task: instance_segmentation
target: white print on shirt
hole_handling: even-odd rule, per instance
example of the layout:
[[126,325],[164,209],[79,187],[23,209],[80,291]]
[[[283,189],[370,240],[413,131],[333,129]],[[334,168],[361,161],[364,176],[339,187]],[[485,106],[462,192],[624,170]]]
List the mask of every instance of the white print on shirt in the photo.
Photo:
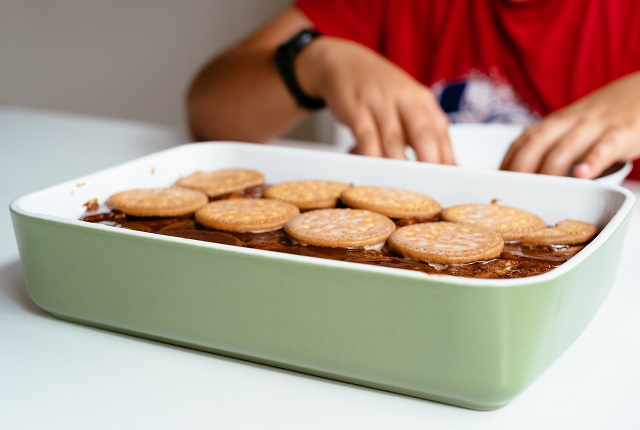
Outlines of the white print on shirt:
[[531,111],[519,99],[512,88],[505,80],[477,73],[473,73],[466,77],[453,80],[436,82],[431,88],[451,123],[494,123],[527,125],[539,119],[539,115]]

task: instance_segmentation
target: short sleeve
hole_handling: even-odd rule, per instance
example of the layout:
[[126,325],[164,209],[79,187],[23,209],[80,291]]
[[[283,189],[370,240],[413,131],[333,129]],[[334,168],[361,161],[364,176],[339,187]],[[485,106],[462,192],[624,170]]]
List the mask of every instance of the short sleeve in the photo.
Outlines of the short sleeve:
[[380,35],[382,31],[382,21],[385,4],[384,0],[295,0],[295,6],[313,22],[316,29],[323,34],[355,41],[375,50],[380,46]]

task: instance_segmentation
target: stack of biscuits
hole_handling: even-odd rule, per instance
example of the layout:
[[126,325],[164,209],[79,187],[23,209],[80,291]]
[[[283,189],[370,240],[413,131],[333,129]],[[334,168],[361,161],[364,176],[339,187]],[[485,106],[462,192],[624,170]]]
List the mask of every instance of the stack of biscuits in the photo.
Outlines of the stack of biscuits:
[[[128,190],[112,195],[106,202],[111,208],[136,217],[164,217],[194,214],[195,220],[204,228],[239,233],[251,233],[282,229],[290,239],[300,244],[319,247],[380,249],[385,243],[400,256],[436,265],[463,264],[494,259],[502,253],[505,242],[519,241],[528,245],[558,246],[580,244],[590,241],[598,232],[597,226],[583,221],[565,220],[550,228],[544,220],[535,214],[516,208],[493,203],[470,203],[443,208],[434,198],[413,191],[377,186],[361,186],[325,180],[296,180],[266,186],[263,173],[250,169],[237,168],[195,173],[179,179],[172,187]],[[260,196],[250,195],[244,191],[261,186]],[[399,228],[401,219],[413,220]]]

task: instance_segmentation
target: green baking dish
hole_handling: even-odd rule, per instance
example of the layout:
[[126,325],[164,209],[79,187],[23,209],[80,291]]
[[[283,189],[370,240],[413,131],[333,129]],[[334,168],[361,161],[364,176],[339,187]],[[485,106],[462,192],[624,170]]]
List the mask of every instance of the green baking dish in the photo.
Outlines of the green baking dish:
[[[486,410],[502,407],[524,390],[562,354],[586,328],[613,285],[634,195],[620,187],[576,179],[471,169],[250,144],[219,142],[183,145],[21,197],[10,206],[27,287],[35,303],[58,318],[307,373],[475,409]],[[130,188],[165,186],[196,170],[210,170],[231,167],[247,167],[263,171],[269,183],[297,179],[330,179],[362,185],[383,185],[424,192],[445,205],[497,200],[536,213],[551,225],[566,217],[597,223],[603,231],[573,259],[544,275],[508,280],[474,279],[427,275],[417,272],[247,249],[132,231],[78,221],[86,202],[96,197],[101,203],[112,193]]]

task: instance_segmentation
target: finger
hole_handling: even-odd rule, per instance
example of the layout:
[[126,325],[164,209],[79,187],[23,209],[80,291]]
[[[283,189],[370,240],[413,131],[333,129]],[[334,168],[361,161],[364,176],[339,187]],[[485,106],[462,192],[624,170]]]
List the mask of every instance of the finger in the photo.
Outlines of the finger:
[[514,142],[507,151],[500,168],[506,170],[534,173],[538,171],[545,155],[551,146],[569,130],[572,125],[571,121],[548,118],[547,119],[528,127]]
[[405,150],[406,142],[404,131],[398,112],[393,104],[386,103],[379,108],[374,110],[374,115],[380,138],[380,146],[384,157],[398,159],[406,159],[406,154]]
[[572,168],[575,164],[585,153],[602,135],[602,129],[589,123],[578,123],[573,129],[569,131],[550,147],[542,160],[538,173],[561,176],[566,176],[571,174]]
[[353,149],[355,154],[379,157],[383,156],[377,127],[373,117],[368,111],[360,110],[361,111],[345,121],[345,125],[351,128],[351,129],[356,141],[356,148]]
[[447,164],[456,165],[456,158],[453,154],[453,147],[451,144],[451,139],[449,136],[449,126],[442,133],[442,135],[439,140],[440,144],[440,149],[442,156],[442,163]]
[[448,133],[448,121],[445,114],[441,111],[439,107],[435,106],[428,106],[423,109],[410,106],[402,109],[402,117],[408,144],[413,148],[419,161],[432,162],[444,164],[455,164],[455,161]]
[[436,128],[438,136],[437,141],[440,149],[441,159],[441,163],[446,164],[454,165],[456,164],[452,146],[449,134],[449,123],[446,114],[437,106],[438,117],[436,120]]
[[618,129],[611,129],[604,133],[591,147],[586,153],[579,163],[575,165],[572,171],[573,176],[580,178],[592,179],[598,177],[609,167],[618,161],[626,159],[627,148],[632,140],[632,136],[629,132]]

